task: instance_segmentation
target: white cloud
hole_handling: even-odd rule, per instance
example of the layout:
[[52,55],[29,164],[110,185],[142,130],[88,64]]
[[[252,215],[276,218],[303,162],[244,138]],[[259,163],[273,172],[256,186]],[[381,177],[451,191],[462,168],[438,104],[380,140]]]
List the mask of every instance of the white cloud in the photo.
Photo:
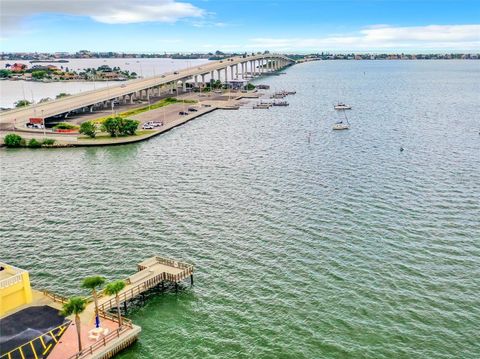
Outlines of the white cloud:
[[377,25],[365,28],[354,34],[335,35],[318,38],[257,38],[251,39],[248,48],[257,49],[267,49],[279,51],[300,50],[371,51],[386,49],[411,50],[475,50],[480,50],[480,24],[472,25],[435,25],[408,27],[396,27],[385,25]]
[[204,17],[205,11],[187,2],[181,2],[174,0],[117,0],[111,1],[105,0],[101,1],[95,0],[1,0],[1,19],[2,32],[18,29],[24,19],[31,16],[41,14],[60,14],[78,16],[86,16],[91,18],[98,22],[110,24],[122,24],[148,22],[162,22],[171,23],[183,18],[190,17]]

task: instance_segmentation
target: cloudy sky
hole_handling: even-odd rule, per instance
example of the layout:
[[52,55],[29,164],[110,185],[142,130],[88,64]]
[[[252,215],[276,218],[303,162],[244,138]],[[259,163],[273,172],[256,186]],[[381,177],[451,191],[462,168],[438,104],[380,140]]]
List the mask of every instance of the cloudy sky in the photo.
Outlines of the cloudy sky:
[[476,0],[278,0],[114,0],[0,0],[1,31],[0,36],[1,51],[76,51],[82,49],[97,51],[155,52],[228,51],[252,51],[263,50],[293,52],[332,51],[411,52],[459,51],[480,52],[480,2]]

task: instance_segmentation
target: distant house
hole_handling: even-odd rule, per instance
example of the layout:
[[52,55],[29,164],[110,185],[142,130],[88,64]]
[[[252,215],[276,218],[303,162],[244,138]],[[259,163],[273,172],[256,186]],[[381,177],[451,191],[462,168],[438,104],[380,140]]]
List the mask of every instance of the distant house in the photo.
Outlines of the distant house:
[[21,72],[26,70],[27,69],[27,65],[19,63],[13,63],[15,64],[11,65],[10,70],[13,72]]
[[107,72],[100,72],[96,74],[102,79],[117,79],[119,77],[118,73],[111,71]]
[[64,79],[69,80],[78,79],[78,75],[77,75],[73,73],[64,73],[63,76]]

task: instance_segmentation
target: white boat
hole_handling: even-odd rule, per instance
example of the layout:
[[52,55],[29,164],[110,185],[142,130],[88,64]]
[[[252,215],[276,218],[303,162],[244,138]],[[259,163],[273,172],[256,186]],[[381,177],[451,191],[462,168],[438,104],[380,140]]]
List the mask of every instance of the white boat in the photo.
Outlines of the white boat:
[[343,111],[344,115],[344,120],[340,120],[340,121],[334,124],[332,129],[335,130],[348,130],[350,125],[347,117],[345,111]]
[[349,105],[347,105],[344,103],[343,103],[340,102],[335,105],[334,104],[334,109],[337,110],[350,110],[353,108]]
[[334,123],[333,130],[347,130],[349,129],[349,125],[341,121],[339,122],[335,124]]

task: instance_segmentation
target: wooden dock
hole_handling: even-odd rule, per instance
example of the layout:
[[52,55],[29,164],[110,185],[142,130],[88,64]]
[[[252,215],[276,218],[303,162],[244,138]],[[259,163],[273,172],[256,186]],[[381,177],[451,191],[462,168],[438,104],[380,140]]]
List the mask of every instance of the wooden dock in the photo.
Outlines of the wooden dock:
[[[176,287],[178,283],[190,277],[191,283],[193,286],[193,265],[186,263],[158,256],[154,256],[138,264],[137,267],[138,271],[134,274],[128,277],[125,281],[127,285],[119,294],[120,303],[125,303],[152,288],[167,282],[174,283]],[[106,312],[117,305],[114,295],[109,297],[103,297],[99,299],[99,311]]]

